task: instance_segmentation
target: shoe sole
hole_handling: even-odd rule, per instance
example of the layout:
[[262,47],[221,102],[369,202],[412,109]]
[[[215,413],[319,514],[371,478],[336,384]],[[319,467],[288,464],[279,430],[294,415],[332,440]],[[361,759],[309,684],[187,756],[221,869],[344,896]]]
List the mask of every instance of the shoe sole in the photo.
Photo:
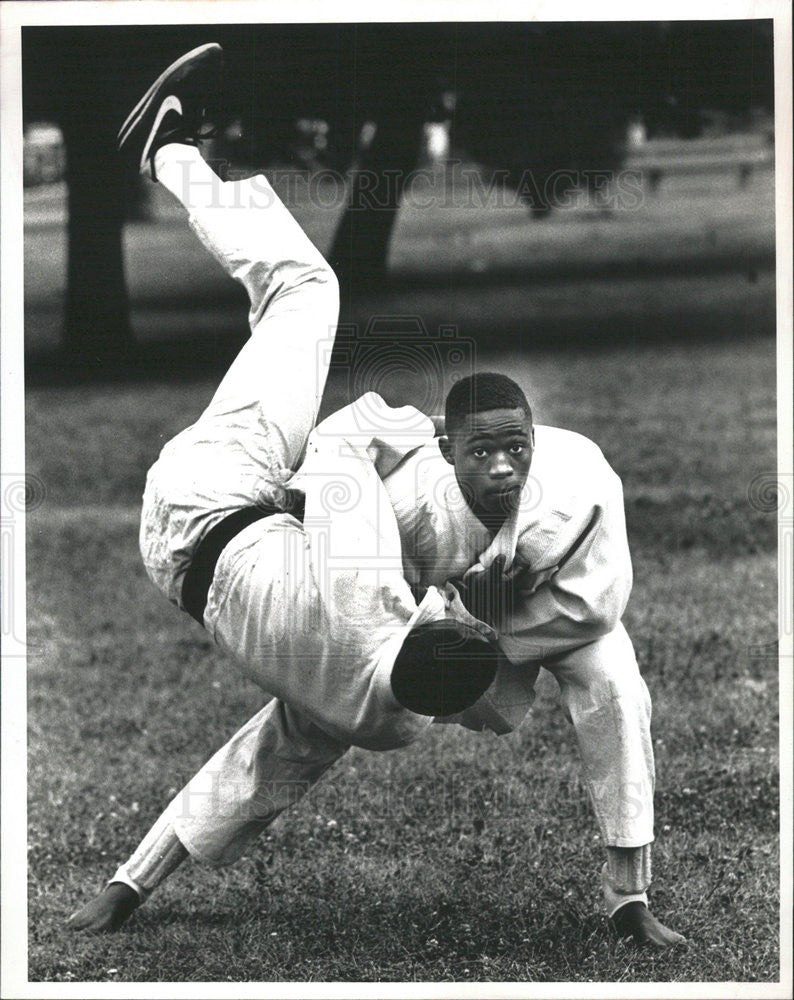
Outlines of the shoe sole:
[[212,57],[222,59],[223,50],[218,43],[207,43],[188,52],[167,67],[149,88],[130,113],[122,125],[117,136],[118,150],[122,149],[140,124],[157,99],[160,92],[165,86],[172,86],[184,79],[197,63],[207,60]]

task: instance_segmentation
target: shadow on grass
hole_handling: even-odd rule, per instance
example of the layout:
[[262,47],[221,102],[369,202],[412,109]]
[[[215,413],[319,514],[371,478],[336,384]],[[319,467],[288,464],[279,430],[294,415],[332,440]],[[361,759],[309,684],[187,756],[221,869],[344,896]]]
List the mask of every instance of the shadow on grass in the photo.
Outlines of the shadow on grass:
[[245,341],[247,332],[239,323],[232,323],[230,328],[199,339],[170,339],[161,341],[126,344],[113,351],[103,350],[60,348],[30,352],[25,358],[25,383],[28,388],[66,386],[81,383],[129,383],[138,381],[163,380],[173,383],[188,381],[227,369]]
[[718,276],[734,271],[738,277],[754,283],[761,271],[775,269],[775,253],[762,250],[752,250],[739,257],[732,246],[705,252],[701,251],[694,257],[682,256],[674,260],[654,259],[653,255],[589,261],[585,271],[580,261],[564,262],[558,260],[504,264],[478,271],[396,271],[389,281],[393,287],[407,290],[437,287],[445,283],[465,288],[501,285],[526,285],[538,282],[546,284],[564,284],[585,279],[595,281],[614,279]]

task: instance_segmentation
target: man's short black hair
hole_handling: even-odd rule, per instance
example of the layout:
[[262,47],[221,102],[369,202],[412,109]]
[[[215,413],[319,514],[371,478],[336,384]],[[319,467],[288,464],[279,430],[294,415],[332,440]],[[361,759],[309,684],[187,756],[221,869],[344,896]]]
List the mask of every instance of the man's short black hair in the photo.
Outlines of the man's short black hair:
[[499,660],[495,643],[470,626],[452,618],[416,626],[407,635],[395,660],[391,676],[391,687],[396,698],[403,706],[420,715],[443,717],[460,713],[475,703],[491,684],[495,676]]
[[523,409],[531,422],[532,418],[530,406],[522,389],[516,382],[503,374],[492,372],[480,372],[461,379],[453,385],[447,396],[445,410],[445,430],[447,435],[454,434],[470,414],[497,409]]

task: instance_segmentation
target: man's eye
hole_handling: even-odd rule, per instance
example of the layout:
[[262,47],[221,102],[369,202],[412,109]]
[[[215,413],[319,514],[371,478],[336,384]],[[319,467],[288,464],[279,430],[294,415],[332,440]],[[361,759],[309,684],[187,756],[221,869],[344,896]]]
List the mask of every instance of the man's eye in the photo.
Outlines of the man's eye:
[[479,458],[484,458],[487,454],[486,448],[479,447],[474,449],[473,449],[472,453],[474,457]]
[[519,455],[523,453],[526,447],[522,444],[513,444],[510,448],[510,452],[515,455]]

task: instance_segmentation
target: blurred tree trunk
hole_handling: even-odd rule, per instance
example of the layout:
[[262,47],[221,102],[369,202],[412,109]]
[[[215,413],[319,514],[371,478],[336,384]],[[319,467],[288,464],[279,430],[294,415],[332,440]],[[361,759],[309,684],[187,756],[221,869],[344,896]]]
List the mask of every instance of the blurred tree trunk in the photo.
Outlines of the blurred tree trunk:
[[359,46],[358,59],[359,75],[356,80],[354,121],[359,129],[367,122],[374,122],[376,130],[371,142],[359,144],[347,208],[339,225],[328,259],[339,277],[343,309],[355,295],[381,288],[387,280],[389,243],[405,183],[417,163],[428,100],[427,69],[417,68],[412,75],[406,71],[394,80],[384,80],[380,67],[386,65],[399,66],[397,55],[403,50],[392,41],[381,54],[374,53],[364,45]]
[[122,240],[125,198],[125,186],[114,145],[109,139],[99,138],[98,133],[114,134],[109,120],[106,130],[98,130],[96,118],[85,116],[74,103],[70,108],[73,112],[62,119],[67,151],[67,179],[69,203],[67,292],[64,325],[64,341],[70,356],[87,360],[101,360],[119,354],[129,347],[132,339],[129,317],[129,304],[124,274]]
[[335,236],[329,255],[330,261],[339,279],[343,304],[355,295],[382,287],[386,280],[389,243],[406,178],[416,164],[420,135],[421,121],[409,111],[378,120],[375,138],[354,173],[347,207]]

